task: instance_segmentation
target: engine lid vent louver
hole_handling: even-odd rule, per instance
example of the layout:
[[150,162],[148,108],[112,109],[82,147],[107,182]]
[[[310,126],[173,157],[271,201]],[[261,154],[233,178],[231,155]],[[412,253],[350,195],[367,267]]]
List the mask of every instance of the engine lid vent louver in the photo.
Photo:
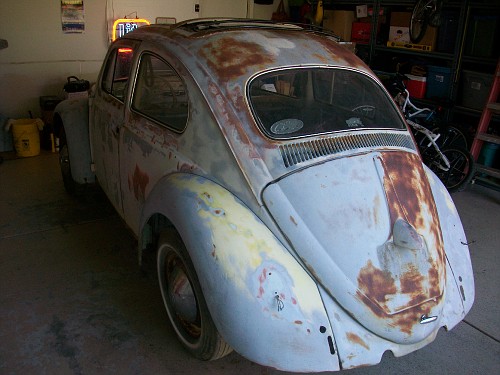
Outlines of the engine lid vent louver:
[[286,168],[308,160],[352,150],[355,150],[378,147],[394,147],[410,149],[416,151],[412,138],[409,134],[386,133],[367,133],[362,134],[355,134],[335,136],[313,140],[293,143],[282,145],[279,147]]

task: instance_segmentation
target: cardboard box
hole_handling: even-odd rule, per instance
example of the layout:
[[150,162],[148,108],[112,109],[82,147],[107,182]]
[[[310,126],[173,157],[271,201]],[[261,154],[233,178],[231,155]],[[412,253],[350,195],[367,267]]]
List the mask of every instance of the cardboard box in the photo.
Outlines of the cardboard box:
[[390,26],[396,26],[409,27],[410,23],[411,16],[411,12],[391,12],[390,15]]
[[368,15],[368,6],[366,5],[358,5],[360,6],[356,6],[356,14],[357,18],[361,18],[369,16]]
[[351,34],[352,24],[355,19],[355,15],[354,11],[334,10],[326,10],[324,13],[323,27],[331,31],[345,41],[351,41]]
[[431,46],[432,50],[435,50],[437,37],[437,28],[428,26],[425,34],[421,41],[417,44],[427,45]]
[[[390,26],[396,26],[409,28],[411,16],[411,12],[392,12],[390,18]],[[432,27],[428,25],[424,36],[418,44],[426,45],[431,47],[431,50],[435,50],[437,35],[437,27]]]
[[359,44],[368,44],[370,40],[371,29],[371,25],[370,23],[358,22],[353,22],[352,27],[351,40]]
[[409,30],[409,28],[407,27],[394,26],[390,26],[389,35],[389,41],[391,42],[410,43]]

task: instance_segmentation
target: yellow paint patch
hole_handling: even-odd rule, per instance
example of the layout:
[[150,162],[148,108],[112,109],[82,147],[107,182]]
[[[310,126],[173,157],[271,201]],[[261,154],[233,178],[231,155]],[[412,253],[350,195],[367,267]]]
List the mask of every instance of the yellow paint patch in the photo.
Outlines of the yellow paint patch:
[[212,234],[212,246],[210,247],[214,261],[219,263],[228,279],[232,280],[238,288],[250,298],[256,298],[248,282],[264,262],[276,263],[280,269],[285,269],[293,284],[288,286],[297,298],[297,304],[303,313],[311,314],[316,311],[323,311],[323,305],[316,284],[262,222],[247,208],[238,202],[232,194],[217,185],[208,182],[194,186],[190,183],[179,180],[182,185],[181,189],[188,189],[197,195],[199,206],[199,215],[204,219]]

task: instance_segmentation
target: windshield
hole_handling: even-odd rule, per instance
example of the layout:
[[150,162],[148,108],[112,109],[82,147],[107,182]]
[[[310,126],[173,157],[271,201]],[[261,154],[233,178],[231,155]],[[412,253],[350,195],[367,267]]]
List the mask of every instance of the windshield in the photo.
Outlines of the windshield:
[[252,109],[258,123],[266,135],[275,139],[293,138],[339,131],[362,129],[406,129],[391,100],[376,83],[366,75],[348,70],[329,68],[299,68],[267,73],[259,76],[252,80],[249,87],[249,98]]

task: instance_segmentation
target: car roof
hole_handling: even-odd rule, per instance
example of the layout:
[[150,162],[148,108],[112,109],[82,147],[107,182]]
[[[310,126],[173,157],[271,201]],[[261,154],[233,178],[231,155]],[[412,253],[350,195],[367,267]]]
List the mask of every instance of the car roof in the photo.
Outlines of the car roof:
[[330,33],[289,23],[277,23],[269,21],[227,18],[214,18],[212,19],[198,19],[186,21],[172,25],[161,25],[155,24],[142,27],[128,34],[124,38],[152,42],[166,47],[189,67],[203,66],[211,76],[219,78],[219,82],[245,80],[259,71],[287,66],[317,65],[356,68],[368,72],[369,68],[351,52],[339,43],[339,38]]

